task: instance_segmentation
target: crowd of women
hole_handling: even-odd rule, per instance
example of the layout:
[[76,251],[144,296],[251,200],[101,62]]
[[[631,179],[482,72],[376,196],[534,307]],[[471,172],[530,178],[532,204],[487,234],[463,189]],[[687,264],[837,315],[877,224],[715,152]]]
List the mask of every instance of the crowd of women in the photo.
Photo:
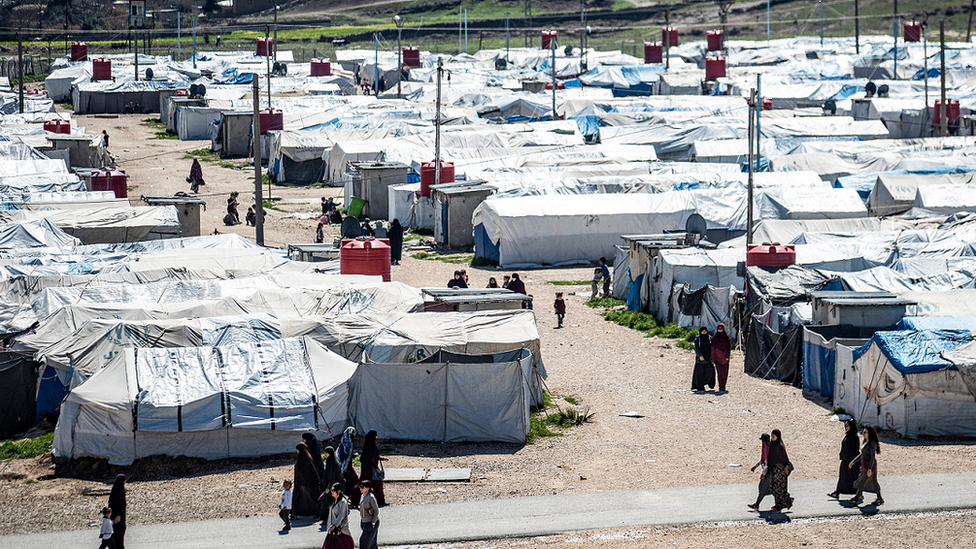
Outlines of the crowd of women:
[[[843,423],[846,433],[841,445],[838,481],[835,490],[827,496],[839,500],[841,495],[850,494],[855,496],[846,502],[857,507],[863,503],[863,492],[876,493],[876,499],[870,504],[875,506],[884,504],[878,479],[878,467],[877,456],[880,452],[879,438],[874,427],[867,426],[862,430],[863,440],[859,442],[857,421],[849,419]],[[774,506],[770,511],[777,512],[791,508],[794,501],[788,490],[788,479],[794,468],[788,456],[780,430],[773,430],[768,434],[762,434],[760,438],[762,447],[760,460],[752,467],[753,471],[761,469],[757,500],[747,506],[758,510],[763,499],[768,495],[772,494],[774,498]]]
[[695,339],[695,365],[692,378],[692,391],[704,391],[706,386],[712,390],[715,386],[717,373],[718,391],[725,394],[727,383],[732,343],[723,323],[718,323],[714,336],[710,334],[707,327],[702,327]]

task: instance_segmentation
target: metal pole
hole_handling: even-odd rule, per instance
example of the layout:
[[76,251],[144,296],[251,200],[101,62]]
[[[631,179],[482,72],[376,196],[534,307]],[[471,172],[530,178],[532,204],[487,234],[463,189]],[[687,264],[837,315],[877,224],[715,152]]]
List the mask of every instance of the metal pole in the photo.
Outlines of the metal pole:
[[898,80],[897,71],[897,59],[898,51],[897,53],[898,37],[898,5],[897,0],[893,0],[894,9],[893,24],[893,54],[894,66],[892,80]]
[[757,74],[756,102],[755,111],[756,109],[755,130],[756,151],[755,155],[756,171],[761,171],[761,131],[760,121],[762,108],[761,83],[761,74]]
[[278,45],[277,32],[277,24],[278,6],[279,5],[275,4],[274,9],[274,19],[273,23],[274,27],[273,34],[273,50],[274,60],[277,61],[277,49]]
[[194,12],[192,15],[192,32],[193,54],[193,68],[197,68],[196,43],[196,31],[195,20],[196,16]]
[[440,118],[441,96],[441,86],[443,67],[442,58],[438,57],[437,69],[436,88],[435,135],[434,184],[439,186],[440,182],[440,165],[441,161],[440,152],[440,128],[441,122]]
[[468,17],[467,10],[465,7],[464,12],[464,49],[466,55],[468,52]]
[[69,54],[68,24],[69,16],[69,12],[70,0],[66,0],[65,5],[64,33],[65,55]]
[[255,210],[256,217],[255,224],[255,239],[256,243],[263,246],[264,242],[263,219],[264,221],[263,204],[263,196],[261,166],[260,129],[260,119],[259,104],[260,98],[259,81],[259,77],[255,72],[252,84],[252,96],[253,110],[252,133],[252,156],[254,160],[254,176]]
[[[754,110],[750,108],[748,114],[748,168],[747,191],[747,245],[752,244],[753,230],[753,135],[753,122]],[[752,89],[750,93],[750,101],[756,101],[756,90]]]
[[19,87],[19,113],[24,114],[24,70],[22,37],[18,34],[17,36],[18,44],[18,65]]
[[509,22],[509,14],[510,13],[506,12],[506,62],[510,61],[509,60],[510,33]]
[[859,42],[859,4],[858,0],[855,0],[854,4],[855,6],[855,39],[856,53],[858,54],[860,53]]
[[397,84],[397,97],[398,99],[402,98],[401,86],[402,64],[402,52],[401,27],[398,23],[398,44],[397,48],[398,56]]
[[940,60],[941,94],[940,117],[940,135],[944,137],[948,135],[946,95],[945,57],[945,43],[944,20],[940,20]]
[[134,47],[134,60],[135,76],[134,80],[137,81],[139,80],[138,54],[138,32],[137,30],[133,32],[134,41],[133,39]]
[[924,81],[924,96],[926,108],[928,108],[929,103],[928,86],[927,54],[927,21],[923,21],[922,25],[923,43],[923,59]]
[[271,93],[271,58],[272,52],[268,48],[268,40],[270,33],[270,28],[266,25],[266,43],[265,41],[266,48],[265,52],[267,77],[268,83],[267,82],[268,100],[268,110],[272,112]]
[[767,8],[766,12],[767,18],[767,47],[769,46],[770,42],[770,0],[767,0],[766,5],[767,3]]
[[182,13],[178,11],[177,25],[178,37],[177,46],[178,50],[177,59],[178,61],[182,61],[181,52],[181,21]]
[[666,10],[665,14],[666,18],[665,33],[665,39],[664,43],[666,66],[666,73],[669,69],[670,65],[670,57],[669,53],[670,43],[670,35],[671,35],[669,22],[669,18],[670,10]]
[[550,41],[552,69],[552,120],[554,121],[558,119],[556,108],[556,93],[557,89],[556,78],[556,41],[554,37]]
[[459,42],[458,49],[458,53],[462,52],[461,51],[462,45],[463,19],[463,6],[459,6],[459,17],[458,38]]
[[968,18],[967,29],[966,42],[969,42],[971,38],[971,34],[972,22],[974,8],[976,8],[976,0],[971,0],[969,10],[969,14]]
[[379,88],[378,53],[378,34],[374,32],[374,53],[375,57],[374,66],[374,83],[373,81],[374,96],[379,94]]
[[820,45],[823,46],[824,32],[824,13],[823,0],[820,0]]

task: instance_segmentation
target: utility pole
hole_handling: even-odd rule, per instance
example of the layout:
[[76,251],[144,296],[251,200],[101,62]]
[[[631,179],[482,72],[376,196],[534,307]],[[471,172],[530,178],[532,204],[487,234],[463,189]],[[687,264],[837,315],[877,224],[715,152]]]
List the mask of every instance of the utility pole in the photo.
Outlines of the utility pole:
[[558,119],[556,108],[556,93],[557,89],[556,74],[557,74],[556,67],[556,40],[554,36],[550,40],[552,72],[552,120],[554,121]]
[[820,8],[820,43],[821,47],[823,46],[824,36],[824,13],[823,0],[819,0]]
[[459,6],[459,15],[458,38],[459,41],[458,46],[458,53],[460,54],[462,46],[463,20],[463,6]]
[[397,57],[398,61],[397,68],[397,98],[402,99],[401,86],[401,79],[403,62],[402,61],[402,47],[401,34],[403,21],[399,15],[395,15],[393,20],[397,28]]
[[[748,168],[747,191],[747,246],[752,243],[753,231],[753,122],[754,110],[749,107],[748,118]],[[750,93],[750,102],[756,102],[756,90],[752,89]]]
[[379,91],[379,79],[378,56],[378,49],[379,45],[378,40],[378,33],[374,33],[374,57],[375,55],[374,64],[374,83],[373,81],[374,96],[378,95]]
[[945,55],[945,44],[944,19],[940,21],[940,66],[941,88],[940,123],[940,135],[944,137],[948,135],[946,95]]
[[253,121],[252,128],[252,156],[254,160],[254,178],[255,212],[256,216],[255,225],[255,240],[258,245],[264,245],[263,220],[264,222],[262,178],[261,171],[260,122],[259,102],[260,100],[259,77],[255,72],[252,82]]
[[767,26],[767,47],[769,47],[770,43],[770,0],[767,0],[766,4]]
[[468,21],[467,10],[465,7],[464,12],[464,53],[467,54],[468,52]]
[[[268,96],[268,110],[273,112],[271,100],[271,58],[272,52],[267,48],[270,31],[269,27],[266,24],[266,34],[265,36],[266,40],[265,44],[266,48],[265,52],[267,77],[268,82],[267,86]],[[269,198],[270,200],[270,193]]]
[[968,19],[967,28],[966,42],[969,42],[971,38],[971,33],[973,14],[974,9],[976,9],[976,0],[971,0],[969,11]]
[[133,47],[134,55],[135,81],[139,80],[138,54],[138,31],[134,29],[133,32],[133,39],[134,49]]
[[65,55],[69,55],[69,41],[68,37],[69,15],[70,0],[65,0],[65,7],[63,28],[64,32],[64,41]]
[[509,62],[510,58],[509,56],[510,42],[509,12],[506,12],[506,62]]
[[893,59],[894,63],[893,68],[894,73],[892,77],[893,81],[898,79],[897,72],[897,58],[898,54],[897,49],[898,41],[897,43],[898,35],[898,4],[897,0],[893,0],[893,7],[894,11],[893,20]]
[[441,100],[441,87],[443,68],[442,58],[438,57],[437,67],[436,88],[435,130],[434,185],[440,185],[440,165],[441,161],[440,150],[440,132],[441,118],[440,114]]
[[196,19],[195,8],[195,4],[194,4],[192,16],[192,33],[193,55],[193,68],[197,68],[196,42],[196,27],[195,23]]
[[762,108],[761,81],[761,74],[757,74],[756,100],[755,111],[756,109],[755,120],[755,139],[756,145],[755,162],[756,164],[755,171],[761,171],[761,131],[760,121]]
[[927,49],[927,17],[922,21],[923,53],[924,86],[924,96],[926,108],[927,109],[929,104],[928,85]]
[[669,20],[670,9],[666,9],[665,14],[665,37],[664,44],[666,67],[666,73],[669,69],[670,65],[669,61],[670,61],[669,49],[670,47],[670,34],[671,36]]
[[859,4],[858,0],[855,0],[854,4],[855,8],[855,41],[856,53],[858,54],[860,53],[859,42]]
[[18,46],[18,64],[19,86],[19,113],[24,114],[24,73],[23,50],[22,38],[18,32],[17,36]]
[[273,23],[274,27],[273,38],[273,50],[274,60],[277,61],[277,49],[278,47],[277,30],[278,6],[277,3],[274,6],[274,18]]
[[177,61],[182,61],[181,52],[181,26],[182,12],[178,10],[177,13],[177,32],[178,36],[177,47],[178,48]]

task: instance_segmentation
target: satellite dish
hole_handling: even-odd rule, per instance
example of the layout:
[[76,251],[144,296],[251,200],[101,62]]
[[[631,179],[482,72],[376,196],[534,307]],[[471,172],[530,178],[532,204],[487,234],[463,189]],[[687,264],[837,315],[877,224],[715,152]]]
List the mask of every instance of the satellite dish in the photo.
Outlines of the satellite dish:
[[567,45],[564,50],[564,54],[567,56],[571,56],[573,52],[573,48],[572,45]]
[[191,84],[189,91],[191,96],[195,96],[199,95],[198,86],[197,84]]
[[359,222],[354,216],[347,216],[343,221],[341,225],[341,233],[343,238],[359,238],[362,234],[361,227]]
[[147,68],[145,72],[146,78],[146,80],[152,80],[154,75],[154,73],[152,69],[151,68]]
[[198,94],[201,96],[205,96],[206,92],[206,88],[204,84],[199,84],[197,90],[198,88]]
[[693,233],[698,234],[705,238],[707,230],[707,224],[704,218],[700,214],[694,213],[687,219],[685,226],[686,233]]

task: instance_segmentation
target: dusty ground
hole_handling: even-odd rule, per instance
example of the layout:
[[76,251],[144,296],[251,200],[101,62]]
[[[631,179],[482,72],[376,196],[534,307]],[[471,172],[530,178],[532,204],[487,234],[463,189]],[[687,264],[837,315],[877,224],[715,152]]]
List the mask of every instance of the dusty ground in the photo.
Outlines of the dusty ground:
[[[758,434],[779,427],[783,432],[798,479],[831,478],[836,472],[842,426],[829,420],[824,406],[803,396],[799,389],[743,375],[740,355],[735,353],[728,394],[694,394],[689,390],[693,353],[607,322],[584,304],[590,288],[549,285],[548,280],[587,280],[590,269],[549,269],[521,272],[529,293],[533,295],[550,391],[558,397],[571,397],[596,414],[594,422],[527,446],[474,444],[393,444],[381,449],[392,467],[471,467],[472,482],[439,484],[389,483],[386,496],[393,505],[549,494],[755,481],[748,469],[759,457]],[[129,521],[134,524],[274,514],[280,480],[290,476],[290,460],[283,458],[205,462],[164,458],[122,469],[86,462],[54,478],[48,458],[0,463],[0,534],[87,528],[105,501],[105,489],[120,469],[129,474]],[[147,193],[170,194],[184,189],[190,162],[182,155],[207,143],[151,139],[153,131],[138,124],[143,115],[110,119],[77,117],[94,134],[106,127],[111,135],[112,151],[131,176],[132,197]],[[882,475],[971,471],[976,463],[975,441],[913,441],[883,435]],[[851,538],[873,545],[861,523],[831,523],[827,526],[791,526],[768,530],[736,525],[698,531],[666,530],[668,538],[687,546],[735,546],[776,539],[779,545],[796,546],[818,528],[829,529],[836,540]],[[222,226],[226,192],[240,190],[244,207],[252,173],[205,164],[207,200],[214,200],[205,215],[204,232],[231,230],[253,238],[253,228]],[[457,266],[445,262],[407,258],[393,269],[393,278],[416,287],[445,285]],[[286,213],[270,211],[266,241],[272,245],[312,240],[313,221],[285,217]],[[315,212],[320,195],[335,195],[340,189],[274,188],[274,195],[283,197],[282,208],[297,212]],[[949,536],[963,536],[973,528],[955,528],[961,522],[973,526],[973,517],[917,518],[884,525],[907,533],[917,521],[919,531],[949,530]],[[557,331],[551,303],[555,291],[567,292],[567,326]],[[502,270],[468,268],[471,286],[485,286],[489,276],[502,277]],[[648,543],[657,533],[636,541],[595,538],[586,545],[623,547]],[[534,540],[530,543],[578,546],[577,535],[550,540]],[[619,416],[631,410],[646,416],[638,419]],[[939,546],[961,546],[947,541]]]

